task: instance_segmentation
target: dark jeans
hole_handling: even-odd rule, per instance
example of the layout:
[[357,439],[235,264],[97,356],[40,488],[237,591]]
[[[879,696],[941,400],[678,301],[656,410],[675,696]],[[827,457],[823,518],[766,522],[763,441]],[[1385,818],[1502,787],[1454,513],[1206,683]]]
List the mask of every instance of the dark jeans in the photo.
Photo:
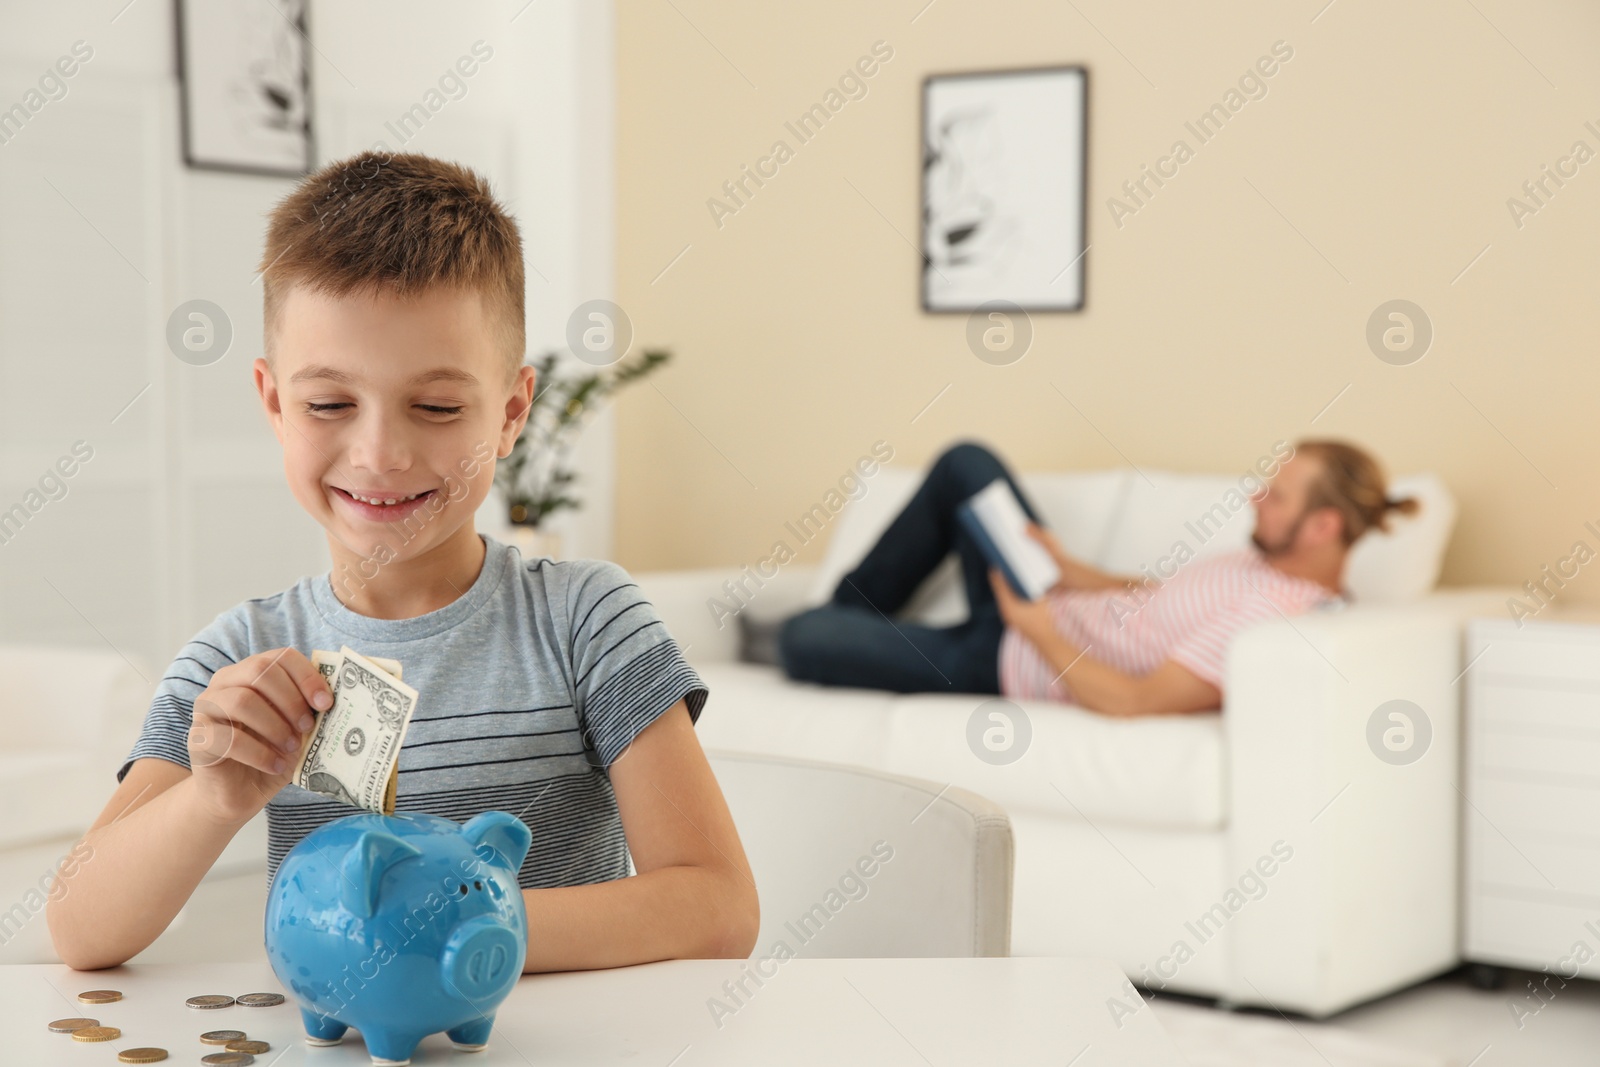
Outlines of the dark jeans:
[[[999,693],[998,648],[1005,627],[988,578],[988,561],[955,518],[956,506],[994,479],[1002,476],[1012,486],[1029,518],[1044,524],[1002,462],[983,445],[964,440],[943,451],[921,486],[856,569],[842,579],[828,603],[786,619],[779,636],[779,654],[788,677],[823,684],[917,692]],[[898,621],[893,617],[953,548],[960,558],[970,617],[955,626],[939,628]]]

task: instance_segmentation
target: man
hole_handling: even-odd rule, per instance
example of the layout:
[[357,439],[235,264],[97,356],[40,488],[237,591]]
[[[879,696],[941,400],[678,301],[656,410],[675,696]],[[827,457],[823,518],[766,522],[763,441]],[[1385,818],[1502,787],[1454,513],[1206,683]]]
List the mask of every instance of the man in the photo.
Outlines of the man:
[[[786,619],[779,636],[779,655],[787,675],[798,680],[908,692],[935,691],[994,693],[1017,699],[1051,699],[1114,716],[1180,713],[1220,708],[1227,644],[1236,633],[1258,622],[1299,614],[1341,597],[1344,568],[1352,545],[1370,529],[1386,530],[1389,511],[1413,514],[1417,501],[1390,499],[1380,466],[1362,450],[1335,440],[1300,441],[1252,503],[1257,515],[1250,548],[1187,561],[1166,581],[1109,575],[1067,555],[999,459],[977,442],[959,442],[940,455],[923,484],[856,569],[841,580],[829,603]],[[1051,553],[1062,573],[1057,585],[1033,602],[1019,597],[955,519],[956,506],[999,476],[1010,483],[1030,521],[1029,532]],[[959,554],[970,617],[953,627],[935,628],[892,619],[952,548]]]

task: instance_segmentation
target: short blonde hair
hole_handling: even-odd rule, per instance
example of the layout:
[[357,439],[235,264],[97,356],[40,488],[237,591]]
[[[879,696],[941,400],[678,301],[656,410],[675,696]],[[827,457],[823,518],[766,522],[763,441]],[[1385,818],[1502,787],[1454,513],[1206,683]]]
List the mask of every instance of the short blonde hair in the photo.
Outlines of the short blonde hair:
[[1421,504],[1413,497],[1394,499],[1389,497],[1384,473],[1376,460],[1360,448],[1341,441],[1320,439],[1297,442],[1296,455],[1305,454],[1317,460],[1320,473],[1311,481],[1305,506],[1307,511],[1322,507],[1333,507],[1343,518],[1342,541],[1348,547],[1370,529],[1388,530],[1388,515],[1392,510],[1404,515],[1416,514]]
[[270,362],[282,307],[294,285],[334,296],[380,291],[406,297],[439,286],[479,292],[493,333],[513,376],[524,361],[526,338],[522,242],[517,224],[493,196],[486,179],[464,166],[419,154],[369,151],[328,163],[304,179],[271,211],[260,269],[263,280],[265,351]]

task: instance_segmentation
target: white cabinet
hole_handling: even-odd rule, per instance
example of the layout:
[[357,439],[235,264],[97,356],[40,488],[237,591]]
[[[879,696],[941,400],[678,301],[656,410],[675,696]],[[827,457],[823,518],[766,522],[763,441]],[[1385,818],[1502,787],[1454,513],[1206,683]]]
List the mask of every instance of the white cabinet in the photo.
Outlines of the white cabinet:
[[1462,817],[1464,850],[1463,955],[1471,961],[1600,977],[1600,616],[1554,616],[1519,624],[1511,619],[1475,619],[1466,630],[1466,737]]

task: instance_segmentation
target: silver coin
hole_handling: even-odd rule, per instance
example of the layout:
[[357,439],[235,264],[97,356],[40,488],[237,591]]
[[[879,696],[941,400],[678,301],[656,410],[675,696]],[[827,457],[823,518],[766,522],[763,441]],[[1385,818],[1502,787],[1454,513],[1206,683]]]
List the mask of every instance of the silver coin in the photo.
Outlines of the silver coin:
[[215,1045],[226,1045],[232,1042],[246,1039],[248,1035],[244,1031],[231,1029],[203,1032],[198,1039],[203,1043]]
[[191,1008],[208,1009],[215,1009],[230,1006],[235,1003],[234,998],[223,995],[198,995],[186,999],[185,1004]]
[[276,1006],[285,1003],[285,998],[281,993],[250,993],[242,995],[237,998],[237,1003],[243,1006]]

